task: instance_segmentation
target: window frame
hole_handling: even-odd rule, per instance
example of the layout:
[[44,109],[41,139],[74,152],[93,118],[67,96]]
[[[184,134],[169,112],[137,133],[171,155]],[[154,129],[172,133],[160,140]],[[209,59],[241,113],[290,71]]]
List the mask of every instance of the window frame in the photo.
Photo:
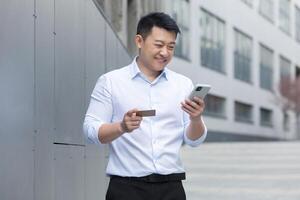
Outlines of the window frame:
[[[272,0],[260,0],[259,3],[259,14],[264,18],[269,21],[269,22],[274,23],[275,9],[274,1]],[[272,12],[271,13],[267,13],[264,11],[268,11],[265,8],[266,3],[262,4],[262,2],[267,2],[268,5],[272,5],[271,8],[269,7]]]
[[[274,52],[272,49],[261,43],[260,42],[259,49],[259,68],[260,72],[259,77],[259,84],[260,88],[272,92],[274,89],[274,68],[273,70],[274,64]],[[270,61],[271,66],[266,65],[267,62],[264,63],[263,61],[267,61],[265,60],[266,56],[264,58],[264,60],[262,58],[262,50],[266,50],[264,51],[270,53],[271,57],[269,61]],[[270,83],[264,84],[266,83],[262,80],[266,80],[266,77],[263,77],[263,74],[267,74],[271,75],[271,77],[267,76],[268,80],[270,80]]]
[[[201,66],[205,67],[205,68],[213,70],[217,72],[225,74],[226,72],[226,60],[225,56],[226,46],[226,26],[225,21],[221,19],[221,18],[202,7],[200,7],[200,25],[201,29],[200,40],[200,50]],[[208,19],[213,26],[205,26],[203,22],[204,18],[204,15],[206,15],[205,20]],[[208,46],[217,46],[217,48],[205,48]],[[217,56],[220,59],[213,59]],[[212,31],[216,29],[218,31]]]
[[[271,109],[266,108],[262,107],[260,107],[260,125],[266,127],[272,127],[274,126],[273,121],[273,110]],[[269,114],[270,116],[269,115],[269,120],[267,121],[263,121],[263,112],[269,112],[264,114]]]
[[[253,60],[253,39],[247,34],[240,30],[236,28],[234,28],[234,56],[234,78],[250,84],[253,83],[253,74],[252,70]],[[244,66],[237,65],[237,60],[241,60],[242,58],[242,63],[249,63],[248,66],[242,65]],[[247,71],[248,75],[238,73],[242,71],[243,72]],[[248,49],[246,48],[251,47]]]
[[[171,16],[174,18],[178,25],[181,31],[181,34],[178,34],[176,40],[176,44],[174,54],[175,57],[181,58],[185,60],[190,61],[190,45],[191,47],[190,38],[190,29],[189,27],[191,22],[190,17],[189,11],[187,12],[188,14],[188,19],[185,19],[185,17],[182,13],[180,16],[180,11],[176,9],[176,5],[177,6],[181,9],[182,9],[186,10],[183,8],[183,4],[187,4],[187,6],[190,10],[190,5],[189,1],[183,0],[175,0],[172,5],[171,8]],[[179,7],[176,3],[180,4]],[[187,50],[187,52],[184,51]],[[184,23],[189,23],[187,24]],[[187,46],[186,48],[184,47]]]
[[[248,124],[252,124],[254,123],[253,118],[254,114],[253,116],[254,109],[253,105],[239,101],[234,101],[234,118],[236,122],[246,123]],[[238,113],[237,109],[237,105],[244,106],[246,106],[242,109],[249,109],[249,117],[245,116],[241,117],[240,113]]]
[[[226,119],[226,99],[227,98],[223,97],[217,95],[209,94],[205,97],[204,102],[205,100],[206,109],[205,109],[203,114],[207,116],[209,116],[217,118],[221,118]],[[214,109],[220,105],[221,105],[221,112],[216,112],[208,110],[210,109],[210,104],[213,104],[214,110],[218,110],[218,108],[216,109]],[[214,98],[214,100],[218,100],[211,103],[210,101],[209,103],[210,98]],[[221,104],[218,104],[219,103]]]
[[[282,31],[288,35],[292,34],[291,33],[291,11],[290,7],[291,5],[291,1],[289,0],[279,0],[279,27]],[[288,2],[288,9],[284,8],[282,8],[282,2]],[[289,26],[285,27],[282,25],[287,25],[285,23]],[[287,28],[288,30],[284,29]],[[286,11],[287,10],[289,11]]]

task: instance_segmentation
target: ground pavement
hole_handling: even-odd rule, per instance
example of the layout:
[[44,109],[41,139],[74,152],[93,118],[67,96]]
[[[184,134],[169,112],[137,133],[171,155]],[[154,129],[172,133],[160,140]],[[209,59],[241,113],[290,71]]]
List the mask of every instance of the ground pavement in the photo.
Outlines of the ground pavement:
[[300,200],[300,142],[229,142],[227,143],[205,143],[196,148],[184,147],[181,152],[182,158],[187,174],[187,180],[183,182],[187,195],[187,200]]

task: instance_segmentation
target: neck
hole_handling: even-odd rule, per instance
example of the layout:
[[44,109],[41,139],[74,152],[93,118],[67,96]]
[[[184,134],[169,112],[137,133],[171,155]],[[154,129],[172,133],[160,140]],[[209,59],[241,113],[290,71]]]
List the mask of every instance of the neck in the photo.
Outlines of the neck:
[[157,71],[151,70],[145,66],[144,62],[138,57],[136,63],[137,61],[137,64],[140,70],[147,78],[149,80],[152,82],[154,80],[160,75],[162,71]]

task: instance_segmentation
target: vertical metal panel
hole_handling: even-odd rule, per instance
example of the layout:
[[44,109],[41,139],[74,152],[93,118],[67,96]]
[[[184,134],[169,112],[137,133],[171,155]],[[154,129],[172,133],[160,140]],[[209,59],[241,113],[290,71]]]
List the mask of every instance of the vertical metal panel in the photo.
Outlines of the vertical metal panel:
[[105,150],[106,146],[88,145],[87,144],[85,154],[86,152],[86,160],[85,164],[86,164],[85,170],[86,178],[86,186],[85,184],[86,192],[86,199],[89,200],[104,200],[105,194],[107,189],[108,181],[108,176],[107,178],[105,173],[106,169],[106,166],[107,162],[105,156]]
[[[90,100],[91,93],[94,87],[99,76],[105,72],[105,28],[105,21],[103,17],[92,1],[86,1],[86,66],[86,110]],[[105,170],[107,162],[105,155],[107,146],[86,145],[85,153],[86,157],[85,163],[86,183],[85,187],[86,189],[86,199],[91,200],[104,200],[105,195],[108,181],[108,179],[105,174]]]
[[55,112],[55,121],[57,130],[55,136],[55,142],[62,143],[68,143],[83,144],[82,127],[84,108],[84,101],[85,97],[84,88],[84,22],[84,7],[85,5],[83,0],[65,0],[63,1],[55,0],[55,34],[56,32],[55,41],[55,103],[56,107]]
[[54,167],[55,179],[54,183],[55,191],[55,195],[54,193],[55,200],[84,200],[84,186],[85,182],[84,173],[84,147],[79,146],[65,145],[54,145]]
[[0,104],[1,108],[0,117],[0,188],[0,200],[23,199],[33,199],[33,157],[34,135],[33,131],[34,107],[34,36],[34,21],[33,17],[34,9],[34,0],[19,1],[15,0],[2,0],[0,8],[0,22],[1,26],[0,37]]
[[54,27],[54,0],[36,0],[36,45],[35,58],[36,56],[36,113],[36,126],[37,132],[36,136],[35,157],[35,195],[36,200],[42,199],[45,200],[53,200],[54,195],[53,180],[54,182],[53,165],[54,118],[54,33],[53,35]]
[[36,94],[37,102],[36,100],[37,118],[37,128],[38,132],[53,132],[54,126],[54,33],[53,35],[54,27],[54,0],[40,0],[36,2],[36,16],[37,14],[36,22],[36,63]]
[[124,47],[121,43],[118,43],[117,48],[117,65],[121,67],[124,66],[125,66],[131,63],[131,59],[132,60],[128,53]]
[[90,96],[98,78],[99,78],[101,74],[105,73],[105,21],[99,11],[96,7],[92,0],[86,2],[86,57],[85,61],[86,71],[86,106],[89,104]]
[[[97,10],[91,0],[75,0],[56,1],[55,9],[53,0],[27,0],[22,3],[15,0],[6,0],[1,2],[0,13],[0,24],[2,25],[0,35],[0,103],[1,107],[0,118],[0,150],[1,154],[0,177],[0,200],[21,199],[65,199],[104,199],[108,181],[105,172],[108,151],[107,146],[101,146],[90,145],[86,146],[56,145],[52,142],[84,144],[82,134],[82,122],[92,90],[98,77],[105,71],[105,65],[110,69],[126,65],[128,54],[123,54],[122,46],[114,33]],[[34,17],[34,3],[36,3],[36,17]],[[86,160],[83,159],[86,150]],[[54,18],[56,25],[54,30]]]
[[117,67],[121,67],[119,66],[117,66],[116,51],[117,53],[117,42],[119,42],[115,35],[115,34],[111,28],[108,24],[106,24],[105,33],[106,34],[105,36],[106,46],[105,44],[106,50],[106,71],[110,71],[117,68]]

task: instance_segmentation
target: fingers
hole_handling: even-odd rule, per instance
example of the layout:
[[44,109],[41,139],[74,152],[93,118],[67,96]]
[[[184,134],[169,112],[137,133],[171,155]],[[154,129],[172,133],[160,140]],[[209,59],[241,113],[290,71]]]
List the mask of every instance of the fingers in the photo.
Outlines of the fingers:
[[123,120],[121,124],[122,124],[122,129],[123,127],[124,132],[131,132],[135,129],[139,128],[142,120],[142,117],[138,116],[136,116],[136,111],[137,113],[138,109],[131,109],[133,110],[129,110],[124,116]]
[[133,121],[138,121],[142,120],[142,117],[140,116],[136,116],[136,111],[137,113],[138,109],[133,109],[129,111],[126,113],[126,116],[131,117],[129,118]]
[[203,111],[205,106],[204,102],[201,98],[195,97],[192,101],[188,99],[181,103],[182,109],[189,114],[191,118],[198,119],[201,115]]
[[196,103],[196,105],[203,106],[204,106],[204,100],[198,97],[194,97],[193,100],[194,101],[188,100],[187,101]]
[[182,106],[182,109],[190,115],[192,114],[192,112],[186,108]]
[[126,115],[131,116],[137,112],[139,110],[135,108],[136,109],[129,110],[126,114]]
[[186,102],[180,104],[182,105],[182,106],[187,109],[195,112],[198,110],[199,110],[203,109],[204,105],[204,101],[201,99],[197,97],[192,101],[188,99],[184,101]]
[[191,111],[192,112],[196,112],[197,110],[198,108],[199,110],[199,106],[198,104],[197,106],[195,102],[187,101],[183,102],[185,103],[181,103],[181,104],[183,107],[184,108],[187,110]]

